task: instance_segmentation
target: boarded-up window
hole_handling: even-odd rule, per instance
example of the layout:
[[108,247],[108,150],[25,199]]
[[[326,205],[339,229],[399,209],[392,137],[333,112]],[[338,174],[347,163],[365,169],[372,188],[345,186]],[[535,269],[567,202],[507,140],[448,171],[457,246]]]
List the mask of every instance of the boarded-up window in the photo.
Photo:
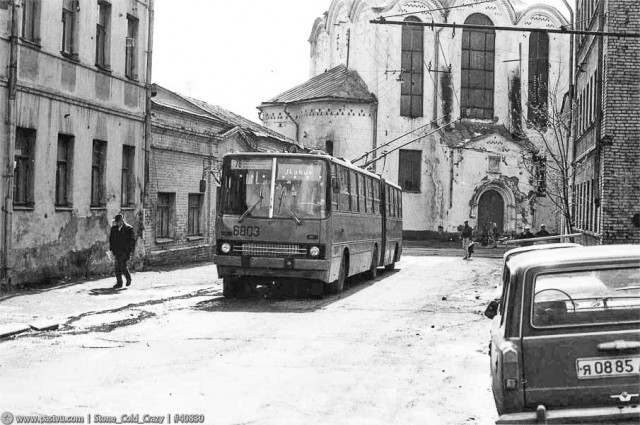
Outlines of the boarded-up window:
[[[494,65],[495,43],[495,30],[491,29],[464,29],[462,36],[461,93],[461,116],[465,118],[488,119],[493,119],[494,87]],[[493,26],[493,24],[489,18],[481,14],[473,14],[466,19],[465,24]]]
[[[424,47],[424,32],[423,27],[419,26],[402,25],[402,32],[401,73],[401,116],[410,117],[423,117],[423,91]],[[419,18],[411,17],[407,17],[404,22],[420,22]]]
[[528,87],[528,120],[534,125],[538,127],[545,127],[547,123],[548,78],[549,62],[549,39],[546,33],[535,31],[531,33],[529,43],[529,64]]
[[399,174],[398,181],[403,190],[411,192],[419,192],[420,190],[421,163],[422,151],[420,150],[399,150]]

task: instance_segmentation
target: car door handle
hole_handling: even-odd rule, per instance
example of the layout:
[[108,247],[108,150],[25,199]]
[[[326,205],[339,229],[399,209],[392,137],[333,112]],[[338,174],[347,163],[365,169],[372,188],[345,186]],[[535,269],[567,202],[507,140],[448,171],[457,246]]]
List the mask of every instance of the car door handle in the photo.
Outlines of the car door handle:
[[619,351],[635,349],[640,349],[640,341],[632,341],[618,340],[616,341],[604,343],[597,344],[597,349],[601,351]]

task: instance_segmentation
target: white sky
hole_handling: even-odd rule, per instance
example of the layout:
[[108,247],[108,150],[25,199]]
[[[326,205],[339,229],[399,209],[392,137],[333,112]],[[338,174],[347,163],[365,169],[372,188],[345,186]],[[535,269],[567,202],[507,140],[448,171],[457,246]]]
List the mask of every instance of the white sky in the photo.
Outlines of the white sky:
[[[309,38],[315,19],[320,17],[332,5],[330,0],[155,0],[153,82],[172,90],[224,108],[259,123],[256,105],[308,80],[309,76]],[[562,8],[563,0],[511,0],[528,5],[535,3],[546,3]]]
[[243,1],[215,0],[155,0],[153,75],[152,81],[168,89],[217,105],[259,123],[256,106],[280,93],[308,80],[309,76],[309,39],[314,21],[329,8],[332,0],[247,0]]

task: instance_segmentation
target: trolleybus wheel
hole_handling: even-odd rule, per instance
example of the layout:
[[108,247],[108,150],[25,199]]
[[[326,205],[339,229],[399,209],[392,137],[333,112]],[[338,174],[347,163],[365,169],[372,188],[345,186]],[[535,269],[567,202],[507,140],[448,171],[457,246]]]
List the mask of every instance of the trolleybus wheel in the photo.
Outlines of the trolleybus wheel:
[[371,261],[370,269],[367,273],[367,278],[372,280],[376,278],[377,276],[378,258],[378,251],[377,244],[374,248],[374,249]]
[[230,298],[234,296],[235,294],[235,280],[229,277],[224,277],[223,280],[223,296],[226,298]]
[[343,254],[341,261],[338,275],[337,279],[329,284],[329,292],[333,294],[338,294],[343,291],[347,273],[348,267],[348,259],[347,255]]
[[392,263],[387,265],[385,265],[385,270],[390,271],[395,269],[396,258],[397,254],[397,246],[394,251]]

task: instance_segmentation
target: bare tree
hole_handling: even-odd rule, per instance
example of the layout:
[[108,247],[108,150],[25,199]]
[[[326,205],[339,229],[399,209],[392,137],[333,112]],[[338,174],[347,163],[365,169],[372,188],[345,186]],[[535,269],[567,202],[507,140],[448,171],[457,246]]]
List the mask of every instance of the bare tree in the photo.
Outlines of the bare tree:
[[563,218],[566,232],[573,233],[573,217],[570,194],[572,165],[571,136],[571,104],[566,104],[571,98],[569,94],[559,97],[559,81],[556,81],[552,90],[547,92],[545,85],[541,84],[536,87],[537,93],[530,91],[527,103],[529,113],[526,119],[527,129],[536,135],[538,149],[528,152],[527,164],[530,172],[535,177],[538,187],[538,196],[547,196],[551,203]]

